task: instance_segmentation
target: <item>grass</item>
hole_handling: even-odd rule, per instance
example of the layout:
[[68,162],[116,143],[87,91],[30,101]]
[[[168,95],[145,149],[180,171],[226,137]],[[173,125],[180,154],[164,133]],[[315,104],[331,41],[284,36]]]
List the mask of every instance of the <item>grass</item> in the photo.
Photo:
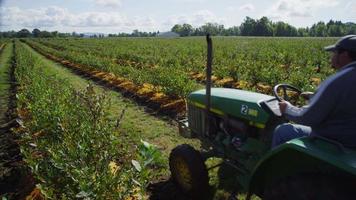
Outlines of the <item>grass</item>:
[[1,120],[5,117],[4,115],[7,109],[8,103],[10,85],[9,80],[10,82],[10,77],[9,73],[10,73],[12,47],[11,43],[8,43],[4,48],[0,54],[0,123],[1,125]]

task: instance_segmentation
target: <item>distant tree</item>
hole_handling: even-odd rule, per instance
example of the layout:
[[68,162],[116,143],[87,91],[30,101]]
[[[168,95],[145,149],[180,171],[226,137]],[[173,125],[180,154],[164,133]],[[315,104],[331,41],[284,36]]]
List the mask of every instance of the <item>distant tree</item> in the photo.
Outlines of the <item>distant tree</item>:
[[240,31],[242,36],[249,36],[253,35],[255,29],[256,23],[257,22],[253,19],[247,16],[244,21],[241,25],[240,27]]
[[58,37],[58,31],[54,31],[52,32],[51,33],[51,37]]
[[338,25],[330,25],[327,29],[327,36],[342,36],[344,31],[343,32],[343,27]]
[[192,25],[188,24],[183,24],[181,27],[181,32],[179,33],[181,37],[182,36],[189,36],[193,33],[193,29]]
[[183,37],[185,36],[189,36],[193,34],[194,30],[192,26],[193,25],[187,24],[186,23],[182,25],[181,24],[177,24],[172,27],[171,30],[171,31],[176,33]]
[[291,37],[294,37],[298,36],[298,31],[296,27],[295,29],[295,27],[288,24],[287,29],[289,33],[290,38]]
[[140,36],[140,32],[136,29],[134,30],[133,31],[131,35],[134,37],[139,37]]
[[35,38],[40,37],[41,31],[39,29],[35,28],[36,29],[33,29],[32,33],[33,37],[37,37]]
[[283,22],[279,21],[280,22],[276,22],[274,25],[274,36],[287,36],[286,28],[287,24]]
[[50,32],[46,31],[41,31],[40,36],[42,38],[48,38],[52,37],[52,34]]
[[72,35],[69,33],[58,33],[58,37],[69,37]]
[[203,34],[200,34],[199,30],[200,32],[199,28],[193,28],[193,31],[191,35],[194,36],[198,36]]
[[25,29],[21,29],[21,30],[17,32],[16,36],[20,38],[26,37],[30,37],[31,36],[31,32],[29,30]]
[[174,25],[171,29],[171,31],[176,33],[179,34],[181,33],[183,28],[182,25],[178,24]]
[[238,26],[235,26],[231,27],[227,29],[224,30],[223,35],[226,36],[236,36],[240,35],[240,28]]
[[344,25],[345,26],[344,29],[344,35],[355,34],[356,34],[356,24],[351,22],[349,22]]
[[210,34],[214,36],[217,35],[221,35],[222,32],[223,34],[224,26],[222,25],[220,25],[216,23],[206,23],[206,24],[200,27],[199,29],[201,29],[198,31],[204,35],[209,33]]
[[73,37],[79,37],[79,34],[75,32],[72,32],[71,35]]
[[257,20],[253,31],[252,32],[253,35],[258,36],[273,36],[273,29],[272,22],[266,17],[262,17],[261,19]]
[[316,24],[312,25],[312,27],[310,29],[310,35],[313,36],[319,37],[323,37],[327,36],[327,28],[324,22],[321,21]]
[[308,35],[308,29],[304,28],[299,28],[297,29],[298,35],[298,37],[307,37]]
[[146,32],[141,32],[140,35],[142,37],[148,37],[148,33]]
[[12,38],[16,37],[17,33],[18,32],[12,31],[6,31],[8,32],[0,32],[1,33],[0,36],[0,37],[7,38]]
[[319,22],[315,24],[310,27],[301,28],[297,28],[289,24],[282,21],[277,22],[273,22],[266,17],[262,17],[261,19],[257,20],[251,18],[247,16],[240,26],[234,26],[226,29],[223,25],[221,25],[214,23],[207,23],[199,27],[195,28],[188,24],[177,24],[172,27],[171,31],[179,34],[182,36],[201,36],[206,34],[228,36],[234,35],[251,36],[272,36],[295,37],[317,36],[321,37],[334,36],[338,37],[343,35],[352,34],[356,34],[356,24],[349,22],[344,24],[340,21],[335,21],[331,20],[326,24],[323,22]]

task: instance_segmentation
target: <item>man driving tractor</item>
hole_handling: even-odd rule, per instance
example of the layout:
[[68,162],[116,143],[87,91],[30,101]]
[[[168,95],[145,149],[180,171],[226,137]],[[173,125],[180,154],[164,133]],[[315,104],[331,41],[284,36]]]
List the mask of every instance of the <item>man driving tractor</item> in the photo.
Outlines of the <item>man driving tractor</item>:
[[286,123],[279,126],[274,131],[272,143],[272,148],[292,139],[299,137],[313,135],[317,135],[338,141],[348,147],[356,147],[356,71],[356,35],[347,35],[338,40],[335,44],[325,47],[325,50],[332,52],[331,65],[338,71],[322,83],[317,90],[311,97],[308,105],[301,107],[297,107],[285,100],[279,103],[280,111],[287,119],[297,124]]

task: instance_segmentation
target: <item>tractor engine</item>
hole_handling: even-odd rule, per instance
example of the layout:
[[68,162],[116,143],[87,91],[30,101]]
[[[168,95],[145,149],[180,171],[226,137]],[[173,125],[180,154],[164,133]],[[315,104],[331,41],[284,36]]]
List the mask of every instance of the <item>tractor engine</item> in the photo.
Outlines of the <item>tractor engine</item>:
[[[225,115],[221,116],[213,113],[209,118],[209,133],[209,137],[217,137],[218,133],[222,133],[233,137],[237,137],[243,140],[249,137],[254,137],[257,135],[258,129],[250,125],[249,125],[248,121],[244,120],[245,119],[234,118],[230,116]],[[204,137],[208,135],[203,135],[207,132],[205,123],[206,113],[204,109],[189,105],[188,108],[188,122],[190,129],[194,136],[199,138]]]
[[[211,93],[211,107],[208,119],[208,124],[205,124],[207,120],[206,116],[207,112],[205,108],[205,90],[201,90],[191,93],[188,97],[188,119],[187,123],[192,137],[196,137],[202,139],[206,139],[220,144],[229,145],[232,143],[237,146],[242,143],[248,138],[254,138],[260,140],[264,140],[267,138],[261,138],[260,136],[269,138],[270,134],[266,134],[268,127],[270,127],[270,121],[273,119],[271,113],[267,112],[265,108],[262,108],[261,103],[274,100],[274,97],[258,93],[234,89],[222,88],[212,88]],[[209,132],[206,130],[209,125]]]
[[237,134],[242,137],[245,136],[247,136],[248,130],[249,127],[247,123],[242,121],[242,120],[226,117],[219,122],[219,129],[223,131],[225,133],[230,135],[233,134]]

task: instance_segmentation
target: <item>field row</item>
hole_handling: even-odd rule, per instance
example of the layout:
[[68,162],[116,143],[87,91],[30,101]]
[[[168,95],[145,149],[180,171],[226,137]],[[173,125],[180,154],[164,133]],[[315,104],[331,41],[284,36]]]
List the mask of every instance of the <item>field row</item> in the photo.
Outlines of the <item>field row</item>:
[[132,81],[137,85],[150,84],[154,86],[156,90],[160,91],[172,97],[179,98],[185,97],[187,94],[198,87],[198,84],[194,81],[189,79],[189,77],[184,75],[183,71],[177,70],[168,70],[164,68],[146,68],[143,70],[138,69],[132,66],[126,65],[120,65],[115,62],[110,58],[104,57],[100,57],[94,54],[87,54],[79,50],[77,51],[63,51],[45,46],[34,41],[26,41],[33,46],[35,46],[43,51],[52,55],[86,67],[91,70],[98,70],[102,72],[106,72],[114,74]]
[[39,48],[35,45],[30,43],[29,45],[47,58],[60,63],[65,66],[83,75],[88,76],[92,79],[100,81],[105,83],[109,87],[117,89],[124,93],[132,98],[134,98],[148,106],[162,113],[168,114],[174,116],[181,114],[185,112],[185,100],[176,96],[169,96],[160,91],[158,88],[151,84],[145,83],[141,85],[137,85],[132,81],[118,76],[108,72],[99,71],[94,69],[89,66],[73,63],[70,61],[55,56],[51,54],[46,52]]
[[0,53],[2,51],[6,44],[7,43],[1,43],[0,41]]
[[[90,85],[83,90],[79,90],[73,86],[73,81],[66,78],[55,70],[54,66],[40,56],[23,43],[15,42],[16,79],[19,84],[19,90],[17,95],[18,107],[17,111],[23,122],[21,126],[15,130],[19,137],[24,158],[38,182],[43,195],[49,198],[60,199],[88,198],[95,199],[139,199],[144,195],[148,183],[155,175],[160,173],[164,162],[160,154],[155,147],[148,143],[140,143],[140,139],[146,139],[147,135],[140,135],[137,128],[129,121],[130,117],[125,115],[125,122],[121,122],[123,127],[118,129],[121,118],[117,120],[118,105],[115,105],[115,116],[111,114],[115,102],[108,94],[99,92],[96,86]],[[151,131],[151,134],[159,134],[161,126],[148,117],[143,115],[149,123],[155,124],[156,133]],[[40,195],[36,189],[32,195]],[[128,128],[124,128],[126,123],[131,123]],[[87,85],[86,81],[80,80],[82,84]],[[151,127],[143,127],[147,130]],[[152,170],[156,170],[153,175]]]
[[[203,74],[205,67],[205,41],[203,37],[196,38],[162,39],[89,39],[39,39],[32,42],[55,54],[61,53],[62,57],[66,57],[79,64],[84,63],[100,70],[118,74],[139,83],[153,83],[162,87],[171,95],[184,96],[196,88],[191,81],[193,74]],[[214,52],[213,73],[217,80],[231,80],[235,83],[247,82],[243,89],[257,90],[258,85],[267,85],[271,86],[281,82],[287,82],[307,90],[315,89],[315,80],[323,79],[330,73],[328,53],[322,51],[323,47],[334,42],[334,39],[308,38],[250,38],[228,37],[213,38],[214,44]],[[160,80],[162,75],[173,81],[174,85],[167,81]],[[148,72],[151,72],[151,76],[147,76]],[[222,84],[216,81],[217,85]],[[177,76],[181,82],[177,80]],[[150,79],[158,79],[153,81]]]

